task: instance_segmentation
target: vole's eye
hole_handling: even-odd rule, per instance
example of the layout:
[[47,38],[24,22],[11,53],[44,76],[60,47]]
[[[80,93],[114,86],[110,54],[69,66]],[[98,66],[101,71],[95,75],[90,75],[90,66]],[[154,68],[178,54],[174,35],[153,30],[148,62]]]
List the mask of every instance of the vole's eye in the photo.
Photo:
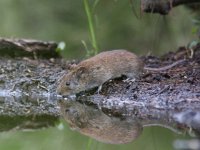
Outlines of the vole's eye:
[[66,82],[66,86],[70,86],[70,82]]

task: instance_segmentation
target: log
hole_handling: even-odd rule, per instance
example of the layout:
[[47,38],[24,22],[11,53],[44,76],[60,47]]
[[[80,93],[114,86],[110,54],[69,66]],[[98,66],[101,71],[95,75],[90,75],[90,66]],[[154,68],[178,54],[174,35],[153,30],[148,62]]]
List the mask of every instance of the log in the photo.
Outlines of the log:
[[[55,92],[51,94],[52,91],[55,91],[55,86],[53,83],[58,79],[53,75],[55,70],[51,70],[54,59],[50,59],[51,57],[58,58],[59,56],[55,50],[58,45],[54,42],[47,42],[35,40],[23,39],[14,39],[0,38],[0,104],[0,118],[1,122],[0,127],[0,131],[16,130],[35,129],[39,129],[45,127],[54,126],[59,120],[59,110],[56,103],[56,99]],[[63,71],[58,70],[59,73]]]
[[4,38],[0,38],[0,52],[1,56],[18,57],[18,56],[20,57],[24,56],[25,57],[33,57],[31,58],[37,57],[44,58],[59,57],[58,53],[54,50],[57,48],[58,44],[55,42],[46,42],[37,40],[29,39],[17,39],[13,38],[13,39]]
[[[1,131],[17,129],[32,129],[46,127],[55,125],[59,120],[62,115],[70,125],[76,128],[81,128],[86,126],[84,119],[78,123],[73,117],[83,118],[90,119],[91,113],[87,118],[87,113],[83,113],[83,117],[79,117],[79,111],[67,107],[74,105],[78,108],[83,107],[89,110],[94,109],[105,117],[110,116],[114,118],[114,125],[111,118],[111,126],[117,128],[115,124],[122,124],[118,122],[124,119],[123,126],[128,122],[128,126],[135,125],[139,132],[132,131],[135,136],[127,137],[127,140],[121,140],[121,143],[130,142],[132,138],[136,138],[140,133],[143,127],[150,125],[161,125],[178,132],[191,131],[190,128],[198,136],[200,132],[198,118],[199,118],[200,102],[200,43],[191,48],[181,47],[175,52],[170,52],[164,55],[159,58],[154,56],[147,56],[141,57],[147,66],[152,67],[159,67],[168,65],[178,60],[185,59],[185,61],[174,67],[168,70],[156,72],[145,72],[138,81],[130,81],[123,77],[106,82],[102,87],[102,90],[98,93],[96,88],[78,93],[75,97],[62,97],[56,94],[56,89],[60,79],[64,74],[68,72],[70,67],[74,62],[70,62],[59,58],[39,58],[35,59],[31,57],[6,57],[1,55],[0,64],[0,107]],[[68,116],[65,112],[73,112],[74,115]],[[72,100],[73,104],[66,107],[65,103],[71,103]],[[116,139],[110,139],[110,143],[114,143]],[[85,131],[79,130],[88,135]],[[120,131],[124,129],[125,128],[120,128]],[[93,137],[96,137],[93,132]],[[60,107],[62,111],[60,114]],[[110,120],[108,117],[106,120]]]

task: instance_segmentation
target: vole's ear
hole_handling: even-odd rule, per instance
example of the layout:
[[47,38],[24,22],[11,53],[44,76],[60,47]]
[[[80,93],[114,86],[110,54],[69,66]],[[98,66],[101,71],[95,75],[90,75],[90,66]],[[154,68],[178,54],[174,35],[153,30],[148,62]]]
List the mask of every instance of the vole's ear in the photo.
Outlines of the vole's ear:
[[88,71],[87,70],[85,67],[80,67],[78,70],[78,74],[81,74],[79,75],[84,74]]
[[80,67],[77,71],[77,73],[76,74],[78,79],[81,79],[86,77],[87,75],[87,69],[84,67]]

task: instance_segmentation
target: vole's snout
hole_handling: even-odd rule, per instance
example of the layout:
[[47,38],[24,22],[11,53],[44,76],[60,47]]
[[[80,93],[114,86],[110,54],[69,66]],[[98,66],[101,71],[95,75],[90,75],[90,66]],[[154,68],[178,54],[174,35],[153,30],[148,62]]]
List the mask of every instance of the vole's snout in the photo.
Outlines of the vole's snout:
[[72,94],[73,94],[73,92],[69,85],[71,83],[67,82],[63,83],[65,82],[61,83],[60,86],[59,84],[57,89],[56,92],[57,94],[63,96],[61,97],[65,97],[65,98]]
[[58,85],[56,92],[58,95],[63,95],[65,93],[65,89],[61,83],[60,85]]

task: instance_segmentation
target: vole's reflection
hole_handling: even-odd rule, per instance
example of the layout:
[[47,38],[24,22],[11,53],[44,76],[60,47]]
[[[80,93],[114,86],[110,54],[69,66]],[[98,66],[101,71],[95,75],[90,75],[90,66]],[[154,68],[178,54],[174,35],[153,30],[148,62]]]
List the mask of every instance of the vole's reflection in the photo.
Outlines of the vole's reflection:
[[200,135],[200,114],[199,109],[195,109],[177,110],[173,109],[169,110],[168,109],[158,110],[154,109],[134,108],[137,109],[137,115],[124,115],[130,117],[124,117],[122,118],[105,115],[109,112],[104,113],[100,110],[94,107],[86,105],[87,104],[82,104],[75,100],[60,100],[59,105],[60,103],[61,112],[67,122],[68,122],[72,129],[78,130],[79,132],[83,134],[91,137],[102,142],[107,143],[117,144],[126,143],[130,142],[137,138],[142,132],[142,128],[148,126],[161,126],[169,129],[177,133],[183,133],[187,132],[191,135],[196,135],[198,138]]
[[79,103],[75,101],[68,101],[60,100],[59,104],[61,108],[61,112],[64,118],[69,124],[71,128],[77,130],[83,134],[91,137],[94,138],[99,141],[106,143],[118,144],[131,142],[135,139],[140,135],[142,131],[142,127],[136,120],[130,119],[122,119],[114,117],[110,117],[102,112],[102,111]]

